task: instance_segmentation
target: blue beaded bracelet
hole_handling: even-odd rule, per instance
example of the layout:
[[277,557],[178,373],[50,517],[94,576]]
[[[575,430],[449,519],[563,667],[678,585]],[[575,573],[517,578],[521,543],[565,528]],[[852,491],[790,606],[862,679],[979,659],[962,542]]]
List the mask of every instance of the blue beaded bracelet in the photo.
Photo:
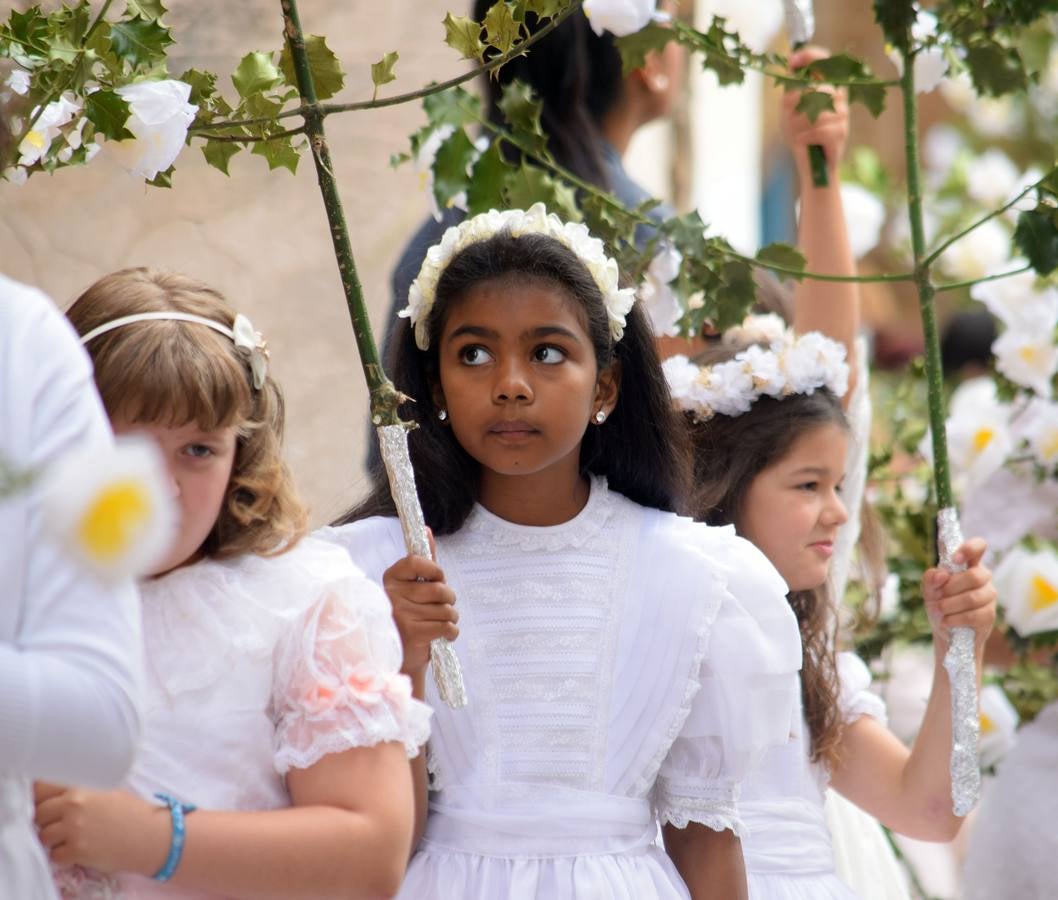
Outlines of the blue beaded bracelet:
[[154,796],[168,807],[170,813],[172,830],[171,839],[168,855],[161,869],[151,877],[158,882],[166,882],[170,880],[175,872],[181,859],[185,841],[185,815],[195,811],[196,806],[192,804],[183,804],[170,795],[157,792]]

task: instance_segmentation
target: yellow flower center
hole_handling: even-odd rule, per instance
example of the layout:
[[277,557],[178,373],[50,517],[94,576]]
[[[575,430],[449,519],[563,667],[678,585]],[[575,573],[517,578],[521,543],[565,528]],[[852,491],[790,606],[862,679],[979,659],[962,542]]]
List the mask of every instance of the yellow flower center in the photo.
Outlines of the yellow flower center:
[[1041,444],[1041,454],[1045,460],[1049,462],[1058,456],[1058,430],[1051,432],[1045,441]]
[[1058,588],[1039,574],[1035,574],[1031,580],[1030,595],[1030,606],[1034,612],[1039,612],[1058,603]]
[[144,485],[138,481],[124,480],[107,485],[89,506],[81,520],[79,532],[80,543],[89,556],[100,561],[113,561],[128,551],[130,545],[142,529],[151,514],[151,499]]
[[45,145],[45,138],[42,132],[36,130],[32,130],[26,134],[24,140],[34,147],[41,150]]
[[992,719],[984,712],[979,712],[980,730],[982,734],[988,734],[995,731],[996,727]]
[[985,450],[994,438],[994,429],[987,427],[982,427],[975,432],[973,437],[972,444],[973,448],[976,453],[980,453]]
[[1026,346],[1018,349],[1017,353],[1026,364],[1031,365],[1036,362],[1038,355],[1038,348],[1031,346]]

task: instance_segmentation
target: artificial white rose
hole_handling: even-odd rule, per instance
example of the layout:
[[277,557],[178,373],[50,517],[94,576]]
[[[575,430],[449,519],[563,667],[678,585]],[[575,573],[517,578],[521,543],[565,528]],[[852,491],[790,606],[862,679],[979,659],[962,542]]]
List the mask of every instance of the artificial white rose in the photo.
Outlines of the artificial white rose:
[[28,179],[28,172],[26,168],[21,166],[14,166],[6,168],[2,173],[3,177],[9,182],[15,185],[24,185]]
[[1005,555],[994,571],[994,582],[1005,620],[1023,637],[1058,629],[1058,555],[1050,548],[1033,551],[1019,546],[1012,549]]
[[1058,464],[1058,404],[1038,402],[1032,410],[1032,420],[1025,430],[1024,435],[1028,442],[1030,450],[1037,461],[1047,469],[1054,469]]
[[731,327],[724,332],[721,339],[724,345],[739,348],[752,344],[765,344],[771,346],[777,343],[791,343],[794,336],[786,322],[775,312],[765,314],[750,314],[745,317],[740,325]]
[[1058,347],[1055,343],[1053,333],[1009,328],[992,344],[992,351],[996,358],[996,369],[1016,384],[1030,389],[1040,396],[1048,398],[1052,396],[1052,380],[1058,368]]
[[[947,424],[948,447],[953,482],[960,490],[968,490],[980,483],[1001,467],[1014,446],[1008,423],[1008,408],[998,404],[979,403],[974,405],[962,404],[958,410],[953,409]],[[927,458],[932,461],[932,445],[928,432],[919,448]]]
[[859,184],[841,184],[841,198],[846,220],[850,247],[855,258],[860,259],[877,246],[886,217],[885,206],[877,196]]
[[699,367],[690,362],[687,356],[681,354],[677,354],[662,361],[661,367],[672,397],[681,410],[693,411],[692,394],[692,387],[699,375]]
[[14,93],[23,96],[27,94],[31,85],[31,76],[29,72],[20,68],[15,68],[9,75],[4,84],[11,89]]
[[665,243],[652,259],[647,271],[646,276],[639,290],[639,297],[652,323],[653,331],[656,336],[676,336],[678,332],[677,324],[682,316],[682,310],[675,294],[669,285],[678,275],[682,261],[682,255],[674,246]]
[[135,176],[150,180],[171,167],[184,145],[188,130],[197,112],[197,106],[189,103],[190,85],[178,80],[168,79],[156,81],[145,81],[123,86],[116,91],[130,106],[130,116],[124,125],[135,137],[118,142],[108,142],[108,149],[122,166]]
[[737,356],[735,360],[715,366],[711,370],[708,385],[709,406],[717,412],[725,415],[734,416],[748,411],[756,395],[751,370]]
[[58,99],[47,104],[19,145],[19,156],[18,165],[23,166],[30,166],[38,162],[48,151],[53,140],[60,135],[62,128],[82,111],[82,103],[70,93],[65,93]]
[[979,699],[979,716],[980,728],[979,757],[981,766],[987,767],[995,766],[1015,744],[1019,716],[1002,689],[997,684],[989,684],[982,687]]
[[585,0],[582,8],[596,34],[601,36],[606,30],[618,37],[632,34],[641,30],[657,16],[657,0]]
[[1006,154],[999,150],[989,149],[983,153],[972,157],[966,168],[967,190],[969,196],[987,208],[1001,206],[1015,194],[1019,179],[1019,170]]
[[994,218],[985,222],[947,248],[940,257],[941,266],[948,275],[960,281],[980,279],[990,272],[998,271],[1002,265],[1009,261],[1012,233]]
[[774,397],[778,397],[782,395],[786,386],[786,380],[779,363],[779,359],[776,353],[757,345],[749,346],[741,355],[749,367],[753,383],[756,389],[762,394]]
[[[1040,286],[1035,272],[1025,271],[1008,277],[973,285],[970,290],[971,297],[981,303],[1008,328],[1029,331],[1049,332],[1058,326],[1058,288],[1051,286]],[[1024,265],[1024,261],[1016,259],[986,274],[991,275]]]

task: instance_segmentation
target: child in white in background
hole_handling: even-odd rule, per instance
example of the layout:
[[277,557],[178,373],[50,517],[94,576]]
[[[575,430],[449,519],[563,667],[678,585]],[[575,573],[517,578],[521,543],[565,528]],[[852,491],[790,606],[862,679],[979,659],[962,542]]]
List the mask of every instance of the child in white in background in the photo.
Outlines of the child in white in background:
[[372,897],[395,893],[408,860],[413,822],[412,782],[407,759],[428,736],[428,708],[412,699],[409,679],[400,673],[401,649],[385,595],[356,569],[338,547],[302,537],[305,518],[281,455],[283,404],[278,387],[268,373],[265,345],[244,316],[235,315],[216,291],[180,275],[133,268],[104,277],[79,298],[68,313],[93,359],[97,384],[117,433],[138,432],[155,439],[165,459],[181,514],[178,539],[152,577],[141,582],[147,685],[144,740],[124,791],[104,792],[38,783],[36,823],[54,862],[79,866],[57,870],[66,896],[235,898]]

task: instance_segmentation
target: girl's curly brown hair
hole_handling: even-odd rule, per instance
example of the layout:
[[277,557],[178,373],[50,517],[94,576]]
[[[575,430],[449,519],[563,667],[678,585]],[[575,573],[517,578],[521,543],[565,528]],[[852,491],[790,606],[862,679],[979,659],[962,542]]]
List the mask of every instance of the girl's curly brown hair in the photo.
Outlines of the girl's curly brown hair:
[[[296,493],[291,475],[282,457],[284,402],[278,385],[269,376],[259,390],[253,388],[248,363],[229,338],[201,324],[170,320],[152,320],[125,325],[96,337],[86,346],[94,366],[96,383],[110,418],[132,423],[178,427],[194,422],[205,431],[234,426],[237,434],[236,452],[225,501],[213,528],[200,550],[205,556],[221,559],[248,553],[271,556],[291,548],[307,531],[307,513]],[[127,268],[102,277],[77,299],[66,314],[80,335],[117,318],[147,312],[182,312],[211,319],[231,328],[236,316],[223,297],[209,286],[183,275],[144,268]]]

